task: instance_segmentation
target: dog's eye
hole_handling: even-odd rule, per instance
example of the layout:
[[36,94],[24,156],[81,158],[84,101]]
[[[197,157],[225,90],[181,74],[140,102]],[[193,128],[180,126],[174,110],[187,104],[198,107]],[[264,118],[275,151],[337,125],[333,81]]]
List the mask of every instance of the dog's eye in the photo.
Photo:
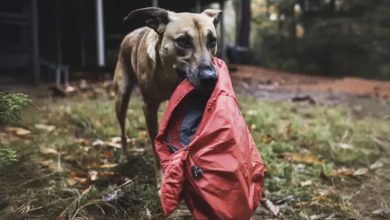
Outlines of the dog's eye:
[[213,35],[208,35],[208,45],[207,43],[208,47],[209,48],[214,48],[216,46],[217,40]]
[[188,36],[184,36],[177,38],[175,41],[177,45],[178,46],[182,48],[191,48],[192,46],[192,42],[190,37]]

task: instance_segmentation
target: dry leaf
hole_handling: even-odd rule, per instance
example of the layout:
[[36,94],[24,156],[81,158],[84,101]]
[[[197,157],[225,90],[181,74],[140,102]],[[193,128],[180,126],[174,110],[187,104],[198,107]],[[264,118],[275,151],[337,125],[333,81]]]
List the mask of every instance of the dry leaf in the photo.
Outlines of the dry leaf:
[[121,144],[109,142],[108,144],[107,142],[107,146],[120,149],[121,148]]
[[379,161],[375,162],[374,164],[370,165],[370,169],[373,170],[383,167],[383,163]]
[[107,168],[107,169],[116,167],[117,166],[119,165],[117,164],[102,164],[104,165],[100,165],[99,168]]
[[92,185],[88,186],[81,194],[83,196],[91,191],[93,187]]
[[338,147],[339,147],[339,148],[347,150],[348,149],[354,149],[354,146],[350,144],[342,143],[338,143],[334,145]]
[[77,184],[83,184],[87,182],[87,179],[85,178],[74,177],[71,177],[67,178],[67,181],[68,185],[72,187],[73,186]]
[[299,201],[301,202],[296,202],[294,205],[294,207],[299,208],[303,208],[307,206],[308,204],[309,206],[309,202],[305,201]]
[[76,92],[76,88],[72,86],[68,85],[67,87],[66,85],[65,92],[69,94],[72,93]]
[[141,153],[145,152],[145,148],[132,148],[128,150],[135,153]]
[[115,173],[110,171],[101,171],[103,172],[99,172],[98,175],[99,176],[111,176],[115,175]]
[[283,153],[282,156],[286,159],[295,162],[303,163],[308,164],[324,164],[324,161],[313,155],[308,155],[296,153]]
[[88,172],[89,176],[89,179],[92,181],[96,181],[98,178],[98,172],[94,170],[92,170]]
[[93,147],[97,147],[105,145],[105,142],[101,140],[98,139],[94,141],[93,140],[92,145]]
[[78,138],[73,141],[77,144],[84,145],[90,145],[91,143],[91,141],[83,138]]
[[366,168],[360,168],[354,172],[353,175],[353,176],[357,176],[366,175],[368,173],[368,169]]
[[53,125],[37,124],[34,125],[35,128],[40,130],[44,130],[48,132],[50,132],[54,130],[55,130],[56,127]]
[[41,148],[40,151],[43,155],[47,156],[54,155],[52,156],[57,156],[59,153],[56,149],[52,148]]
[[275,204],[280,205],[287,203],[288,203],[295,200],[294,196],[292,195],[290,195],[286,197],[275,202]]
[[52,160],[44,160],[46,161],[41,161],[38,163],[42,166],[47,168],[48,170],[53,171],[57,171],[58,169],[58,165],[56,161]]
[[71,187],[77,184],[77,181],[75,179],[71,178],[67,178],[67,180],[66,180],[68,185]]
[[110,141],[110,142],[115,143],[121,143],[121,137],[112,137]]
[[303,187],[308,186],[312,184],[312,181],[310,180],[306,180],[308,181],[304,181],[300,182],[300,186]]
[[7,132],[12,133],[18,136],[23,137],[28,135],[31,134],[31,131],[23,128],[17,127],[6,127],[5,130]]
[[354,169],[342,167],[342,168],[339,169],[331,172],[329,176],[353,176],[353,175],[355,171]]
[[265,199],[262,199],[262,203],[264,207],[268,209],[274,216],[277,216],[278,215],[280,211],[280,207],[279,206],[274,204],[271,200],[267,199],[263,198]]

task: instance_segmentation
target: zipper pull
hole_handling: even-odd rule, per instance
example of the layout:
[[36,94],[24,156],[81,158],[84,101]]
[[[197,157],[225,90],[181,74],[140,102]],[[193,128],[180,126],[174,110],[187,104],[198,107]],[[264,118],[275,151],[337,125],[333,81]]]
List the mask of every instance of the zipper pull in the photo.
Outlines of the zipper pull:
[[203,175],[203,170],[199,167],[195,165],[191,167],[192,171],[192,174],[194,179],[198,179],[202,177]]

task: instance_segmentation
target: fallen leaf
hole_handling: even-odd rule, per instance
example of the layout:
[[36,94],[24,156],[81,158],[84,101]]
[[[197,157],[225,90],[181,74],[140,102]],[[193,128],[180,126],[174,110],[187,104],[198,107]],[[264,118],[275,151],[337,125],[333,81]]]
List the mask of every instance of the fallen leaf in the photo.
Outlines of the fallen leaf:
[[52,160],[47,160],[43,161],[40,161],[39,163],[42,167],[46,167],[48,170],[53,171],[57,171],[58,169],[58,165],[56,161]]
[[280,207],[279,206],[274,204],[271,200],[267,199],[263,198],[265,199],[262,199],[262,203],[264,207],[265,207],[275,216],[277,216],[278,215],[280,211]]
[[6,127],[5,130],[7,132],[12,133],[18,136],[23,137],[28,135],[31,134],[31,131],[23,128],[17,127]]
[[102,164],[104,165],[100,165],[99,168],[107,168],[105,169],[113,168],[118,166],[118,164]]
[[300,182],[300,186],[303,187],[308,186],[312,184],[312,181],[310,180],[306,180],[308,181],[304,181]]
[[98,175],[99,176],[110,176],[115,175],[115,173],[110,171],[101,171],[103,172],[99,172]]
[[82,138],[78,138],[73,141],[77,144],[84,145],[90,145],[91,143],[91,141],[87,139]]
[[135,153],[141,153],[145,152],[145,148],[132,148],[128,150]]
[[294,197],[293,195],[290,195],[286,197],[275,202],[275,204],[280,205],[290,202],[296,199]]
[[375,162],[374,164],[370,165],[370,169],[373,170],[383,167],[383,163],[379,161]]
[[105,145],[105,142],[101,140],[98,139],[94,141],[93,140],[92,145],[93,147],[97,147]]
[[115,143],[121,143],[121,137],[112,137],[110,140],[110,142]]
[[53,125],[37,124],[34,125],[35,128],[40,130],[44,130],[48,132],[50,132],[54,130],[55,130],[56,127]]
[[335,146],[340,148],[343,149],[347,150],[348,149],[354,149],[354,146],[350,144],[342,143],[338,143],[336,144],[335,145]]
[[81,194],[83,197],[86,193],[87,194],[92,190],[93,186],[94,185],[91,185],[87,187]]
[[384,217],[389,215],[390,213],[390,211],[382,209],[382,208],[378,209],[377,209],[373,211],[372,212],[373,215],[382,216]]
[[324,219],[328,216],[325,214],[319,214],[317,215],[312,215],[308,218],[310,218],[310,220],[315,220]]
[[121,148],[121,144],[109,142],[107,144],[108,147],[111,147],[120,149]]
[[284,158],[291,161],[296,162],[308,164],[324,164],[324,161],[313,155],[309,155],[296,153],[283,153],[282,156]]
[[368,169],[366,168],[360,168],[354,172],[353,175],[353,176],[357,176],[366,175],[368,173]]
[[90,88],[90,87],[85,79],[82,79],[81,81],[80,79],[79,88],[84,91]]
[[77,184],[77,181],[75,179],[71,178],[67,178],[67,180],[66,180],[68,185],[72,187],[73,186]]
[[336,195],[337,193],[337,191],[332,187],[329,188],[324,190],[319,190],[317,195],[315,195],[312,199],[312,201],[316,201],[318,202],[327,200],[329,196]]
[[89,179],[92,181],[96,181],[98,178],[98,172],[94,170],[92,170],[88,172],[89,176]]
[[301,202],[296,202],[294,205],[294,207],[299,208],[303,208],[310,204],[309,202],[305,201],[299,201]]
[[56,149],[52,148],[41,148],[40,151],[43,155],[48,156],[52,155],[57,156],[59,153]]
[[354,169],[342,167],[342,168],[332,171],[329,176],[353,176],[353,175],[355,171]]
[[71,177],[67,178],[67,181],[68,185],[72,187],[73,186],[77,184],[83,184],[87,182],[87,179],[85,178],[74,177]]
[[68,85],[67,87],[66,85],[65,92],[69,94],[72,93],[76,92],[76,88],[72,86]]
[[103,195],[102,196],[102,201],[107,202],[109,202],[117,200],[125,194],[119,189],[116,190],[110,193]]

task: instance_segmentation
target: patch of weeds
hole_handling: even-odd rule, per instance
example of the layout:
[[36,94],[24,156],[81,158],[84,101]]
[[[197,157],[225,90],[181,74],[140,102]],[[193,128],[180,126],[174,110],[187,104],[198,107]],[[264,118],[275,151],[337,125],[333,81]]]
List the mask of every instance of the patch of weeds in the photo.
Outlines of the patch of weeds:
[[[276,201],[292,195],[295,202],[282,206],[282,219],[309,219],[319,213],[324,214],[325,218],[332,215],[338,218],[346,218],[352,214],[351,206],[340,194],[335,187],[334,179],[341,178],[332,176],[338,166],[346,166],[351,168],[366,167],[376,161],[381,156],[381,150],[371,138],[385,139],[390,131],[390,122],[371,118],[357,119],[345,109],[337,107],[320,106],[298,103],[284,103],[268,101],[262,101],[248,97],[240,97],[242,111],[257,145],[261,151],[263,159],[266,164],[266,195]],[[343,180],[348,182],[348,177]]]
[[15,151],[4,146],[0,145],[0,170],[5,167],[17,161],[17,156]]

